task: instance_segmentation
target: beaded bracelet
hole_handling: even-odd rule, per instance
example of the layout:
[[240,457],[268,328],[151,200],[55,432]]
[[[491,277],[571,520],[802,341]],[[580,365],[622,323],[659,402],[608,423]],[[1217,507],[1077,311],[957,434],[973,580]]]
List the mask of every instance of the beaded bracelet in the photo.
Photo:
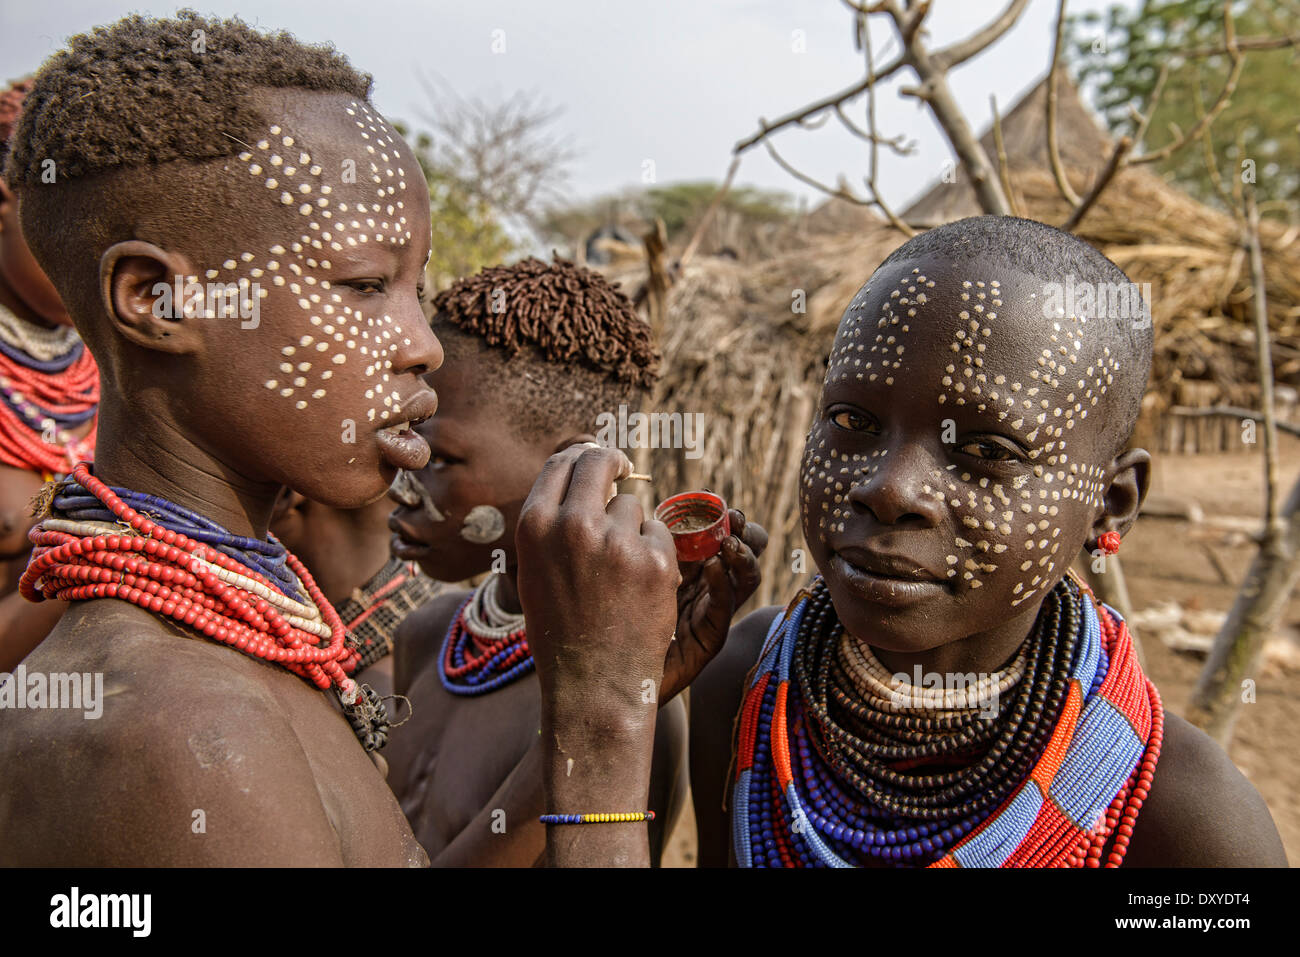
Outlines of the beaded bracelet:
[[559,814],[542,814],[539,819],[544,824],[577,824],[600,823],[623,823],[647,821],[654,821],[656,812],[650,811],[645,812],[613,813]]

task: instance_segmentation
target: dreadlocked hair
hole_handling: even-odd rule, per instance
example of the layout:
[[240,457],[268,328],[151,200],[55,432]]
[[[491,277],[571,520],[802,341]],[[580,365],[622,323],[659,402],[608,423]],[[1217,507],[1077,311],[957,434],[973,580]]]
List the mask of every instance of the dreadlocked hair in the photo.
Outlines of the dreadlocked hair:
[[640,319],[628,298],[597,273],[557,257],[551,265],[531,257],[511,266],[492,267],[458,281],[435,297],[434,310],[447,321],[514,356],[525,347],[533,347],[546,361],[581,364],[646,389],[656,381],[659,356],[652,343],[649,327]]
[[659,357],[648,325],[637,315],[629,299],[597,273],[557,257],[551,265],[532,257],[508,267],[491,267],[459,281],[433,298],[433,326],[450,363],[472,364],[479,381],[493,384],[483,395],[498,394],[507,403],[518,434],[543,436],[570,428],[594,432],[600,412],[615,412],[622,404],[636,409],[657,380]]
[[118,168],[157,164],[179,159],[201,161],[229,155],[266,123],[248,96],[256,87],[288,88],[369,98],[372,78],[353,69],[333,47],[304,45],[287,32],[264,34],[238,19],[208,19],[187,8],[168,20],[134,15],[69,39],[69,47],[48,58],[35,76],[11,142],[5,177],[12,184],[39,184],[46,162],[52,160],[60,182]]

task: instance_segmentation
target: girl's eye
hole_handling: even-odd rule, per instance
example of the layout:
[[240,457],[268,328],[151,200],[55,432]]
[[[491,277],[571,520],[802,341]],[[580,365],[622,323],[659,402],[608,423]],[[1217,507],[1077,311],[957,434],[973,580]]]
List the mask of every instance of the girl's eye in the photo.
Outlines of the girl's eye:
[[1018,461],[1020,457],[1014,452],[1002,444],[987,440],[977,440],[965,444],[959,447],[959,451],[977,458],[992,461]]
[[837,427],[854,432],[865,432],[874,431],[874,423],[869,417],[849,410],[840,410],[831,415],[830,419]]
[[384,288],[384,283],[380,280],[358,280],[347,284],[352,288],[359,292],[369,294],[382,293]]

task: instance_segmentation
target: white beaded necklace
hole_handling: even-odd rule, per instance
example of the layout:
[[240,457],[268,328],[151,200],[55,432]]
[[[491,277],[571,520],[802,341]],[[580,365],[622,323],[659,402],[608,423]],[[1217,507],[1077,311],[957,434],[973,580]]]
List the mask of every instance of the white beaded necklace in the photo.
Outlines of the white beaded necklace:
[[496,573],[489,577],[477,587],[465,610],[465,628],[476,637],[482,640],[495,640],[504,638],[524,628],[525,618],[522,613],[510,613],[501,608],[496,595],[502,574]]
[[0,302],[0,339],[10,346],[20,350],[40,361],[49,361],[65,355],[76,345],[78,338],[75,328],[64,326],[46,328],[21,318]]
[[961,712],[983,709],[988,701],[995,701],[1018,683],[1023,676],[1027,655],[1023,648],[1012,663],[1005,669],[982,675],[975,682],[957,687],[934,687],[915,685],[890,673],[876,658],[869,647],[858,642],[846,632],[841,637],[839,652],[841,661],[854,684],[878,709],[889,711]]

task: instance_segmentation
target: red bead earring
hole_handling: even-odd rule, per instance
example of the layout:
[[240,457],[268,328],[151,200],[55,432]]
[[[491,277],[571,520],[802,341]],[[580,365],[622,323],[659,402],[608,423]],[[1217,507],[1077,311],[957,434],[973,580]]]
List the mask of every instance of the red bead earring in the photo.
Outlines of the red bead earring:
[[1102,534],[1097,541],[1099,547],[1102,552],[1107,555],[1113,555],[1117,553],[1119,549],[1121,541],[1121,537],[1119,533],[1115,531],[1111,531]]

